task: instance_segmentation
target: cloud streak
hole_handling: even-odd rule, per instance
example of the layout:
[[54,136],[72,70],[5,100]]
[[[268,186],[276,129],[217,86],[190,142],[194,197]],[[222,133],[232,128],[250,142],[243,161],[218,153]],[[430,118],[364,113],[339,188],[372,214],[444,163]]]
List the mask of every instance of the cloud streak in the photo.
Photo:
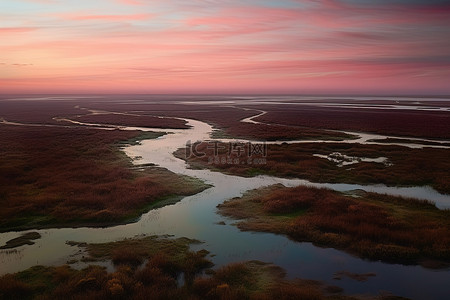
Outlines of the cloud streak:
[[76,21],[95,20],[111,22],[122,21],[126,21],[147,20],[149,19],[154,15],[150,14],[135,14],[123,15],[119,14],[115,15],[104,15],[106,14],[100,15],[93,15],[73,14],[68,14],[64,15],[58,16],[64,19],[69,21],[74,20]]
[[[0,38],[0,49],[3,71],[0,75],[0,92],[48,91],[69,92],[76,90],[105,92],[107,87],[113,87],[113,92],[217,92],[248,91],[283,92],[336,91],[408,93],[413,82],[415,89],[425,93],[450,94],[450,59],[448,55],[450,30],[450,6],[444,1],[383,1],[330,0],[234,1],[178,1],[103,0],[95,1],[22,1],[0,6]],[[18,68],[17,62],[26,62],[33,68]],[[20,14],[32,2],[34,10]]]

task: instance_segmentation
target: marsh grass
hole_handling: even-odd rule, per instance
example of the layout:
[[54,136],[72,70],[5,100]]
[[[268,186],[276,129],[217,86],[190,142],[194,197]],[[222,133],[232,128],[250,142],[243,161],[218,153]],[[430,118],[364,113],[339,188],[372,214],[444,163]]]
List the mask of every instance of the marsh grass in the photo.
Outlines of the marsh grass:
[[360,132],[371,132],[375,133],[399,136],[444,138],[450,138],[450,117],[447,112],[439,111],[388,110],[380,109],[326,108],[312,105],[308,106],[296,105],[277,107],[267,105],[259,107],[259,109],[268,110],[268,113],[258,118],[257,121],[295,126],[306,126],[310,128],[344,130],[350,130]]
[[[266,164],[249,164],[209,163],[209,159],[213,155],[206,142],[197,147],[197,151],[207,153],[204,157],[191,156],[186,159],[186,149],[180,149],[174,153],[179,158],[187,160],[190,165],[195,168],[206,168],[229,174],[249,177],[264,174],[282,177],[306,179],[315,182],[370,184],[385,184],[391,186],[423,186],[428,185],[442,193],[450,193],[450,149],[427,148],[421,149],[412,149],[400,146],[384,145],[371,145],[336,143],[312,143],[267,145]],[[341,167],[330,161],[312,155],[315,154],[328,155],[334,152],[338,152],[348,156],[373,158],[382,157],[388,158],[392,165],[387,166],[381,163],[367,162],[362,162],[346,167]],[[228,144],[220,144],[219,157],[228,157]],[[247,149],[241,158],[249,156]],[[236,158],[236,154],[232,153],[231,158]],[[253,154],[252,158],[259,158]]]
[[[73,246],[78,246],[86,249],[87,253],[93,261],[100,260],[112,260],[116,265],[115,271],[108,273],[104,267],[91,265],[81,270],[76,270],[68,266],[50,267],[37,266],[15,274],[8,274],[0,277],[0,299],[137,299],[209,299],[214,300],[247,299],[358,299],[344,295],[338,287],[327,286],[317,281],[296,279],[292,280],[285,279],[285,272],[280,267],[258,261],[253,261],[233,263],[214,270],[209,269],[214,265],[206,258],[209,252],[205,250],[191,252],[188,246],[199,241],[182,238],[175,239],[165,236],[149,236],[101,244],[69,243]],[[184,284],[180,285],[177,281],[181,273],[185,276]]]
[[106,113],[104,114],[86,115],[78,116],[75,120],[80,122],[89,123],[109,124],[114,125],[126,126],[143,127],[158,128],[181,129],[185,129],[189,128],[184,120],[169,118],[160,118],[152,116],[140,115],[127,115]]
[[323,246],[341,249],[365,258],[410,264],[415,264],[431,260],[445,262],[439,266],[447,266],[450,262],[450,211],[440,210],[428,202],[371,193],[357,198],[329,190],[306,187],[286,188],[280,185],[252,191],[239,198],[235,198],[218,205],[219,212],[224,215],[242,220],[236,225],[242,230],[271,232],[285,234],[298,241],[308,241]]
[[[173,203],[184,195],[192,195],[208,187],[198,180],[174,174],[162,168],[148,167],[143,171],[131,170],[131,161],[119,149],[119,141],[127,143],[143,138],[138,131],[103,130],[83,128],[43,128],[12,126],[0,126],[0,202],[3,208],[0,212],[0,223],[1,231],[20,230],[53,226],[110,225],[133,221],[144,212],[153,207]],[[144,138],[160,136],[147,133]]]

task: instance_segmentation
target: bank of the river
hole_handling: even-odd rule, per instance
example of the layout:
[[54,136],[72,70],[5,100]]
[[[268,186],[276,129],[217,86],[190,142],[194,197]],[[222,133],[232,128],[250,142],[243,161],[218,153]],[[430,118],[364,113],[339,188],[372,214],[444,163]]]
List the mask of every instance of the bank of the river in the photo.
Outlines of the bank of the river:
[[235,198],[218,205],[219,213],[240,220],[237,225],[241,230],[267,232],[286,235],[299,242],[311,242],[322,247],[330,247],[341,249],[364,258],[395,263],[418,264],[432,268],[448,268],[450,264],[450,210],[438,210],[434,205],[423,201],[356,191],[348,193],[340,193],[329,190],[302,186],[291,188],[286,188],[280,184],[247,192],[243,197]]

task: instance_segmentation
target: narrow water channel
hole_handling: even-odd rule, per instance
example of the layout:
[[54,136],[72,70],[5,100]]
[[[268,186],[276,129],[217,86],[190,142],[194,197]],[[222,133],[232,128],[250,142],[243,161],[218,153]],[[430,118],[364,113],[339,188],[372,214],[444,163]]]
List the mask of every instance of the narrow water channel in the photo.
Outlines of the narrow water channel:
[[[450,207],[450,196],[440,194],[428,187],[397,188],[380,185],[368,186],[345,184],[314,184],[304,180],[287,179],[264,176],[245,178],[204,170],[196,170],[188,169],[184,161],[176,158],[171,154],[177,149],[186,145],[187,141],[195,142],[210,139],[211,125],[195,120],[187,120],[192,127],[187,130],[167,130],[173,133],[154,140],[145,140],[139,145],[124,147],[125,153],[132,158],[141,157],[135,164],[154,163],[173,172],[199,178],[214,186],[194,196],[186,197],[177,204],[150,211],[142,216],[136,223],[105,228],[71,228],[36,230],[43,236],[33,245],[23,246],[14,250],[0,250],[0,274],[20,271],[37,264],[48,265],[58,265],[81,256],[78,248],[66,244],[67,240],[91,243],[108,242],[141,235],[169,234],[178,237],[183,236],[203,241],[203,244],[192,246],[196,249],[205,248],[215,255],[210,258],[218,266],[232,262],[247,260],[259,260],[276,264],[284,268],[290,278],[299,277],[318,280],[343,287],[346,293],[367,294],[377,294],[382,291],[389,291],[397,295],[417,299],[444,298],[449,294],[450,270],[432,270],[417,266],[408,266],[363,260],[334,249],[317,247],[309,243],[300,243],[292,241],[284,236],[267,233],[242,232],[232,225],[234,221],[218,215],[216,205],[226,200],[238,196],[249,190],[278,183],[288,186],[306,185],[321,186],[341,191],[357,189],[426,199],[436,202],[441,207]],[[357,273],[375,273],[376,277],[371,277],[364,283],[345,278],[338,280],[333,279],[335,272],[346,271]],[[0,245],[22,234],[24,232],[10,232],[0,234]],[[217,225],[223,220],[227,225]]]

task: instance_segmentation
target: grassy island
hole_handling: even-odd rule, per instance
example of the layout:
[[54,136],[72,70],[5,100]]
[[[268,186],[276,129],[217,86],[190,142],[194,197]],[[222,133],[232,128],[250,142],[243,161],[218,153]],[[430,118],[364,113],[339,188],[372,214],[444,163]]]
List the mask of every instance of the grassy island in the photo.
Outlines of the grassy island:
[[365,258],[390,262],[410,264],[421,264],[428,267],[448,267],[450,260],[450,211],[438,209],[429,202],[358,191],[349,194],[345,194],[329,190],[301,186],[293,188],[285,188],[282,184],[251,191],[240,198],[232,199],[218,206],[220,214],[241,220],[236,224],[241,230],[269,232],[284,234],[297,241],[308,241],[320,246],[337,248]]
[[[103,244],[70,243],[71,245],[85,249],[86,253],[85,261],[93,263],[80,271],[68,265],[53,267],[36,266],[21,272],[0,277],[0,299],[150,299],[221,299],[225,300],[242,299],[267,300],[272,299],[335,299],[346,300],[367,298],[344,295],[342,289],[336,286],[329,286],[317,281],[302,279],[289,280],[285,278],[285,272],[278,266],[258,261],[248,261],[229,264],[213,270],[213,265],[207,257],[209,253],[206,249],[195,252],[189,251],[189,245],[198,241],[185,238],[174,239],[169,237],[147,236]],[[115,267],[113,272],[108,272],[106,268],[95,265],[98,260],[111,261]],[[370,299],[399,299],[387,294],[383,296],[376,296]]]

